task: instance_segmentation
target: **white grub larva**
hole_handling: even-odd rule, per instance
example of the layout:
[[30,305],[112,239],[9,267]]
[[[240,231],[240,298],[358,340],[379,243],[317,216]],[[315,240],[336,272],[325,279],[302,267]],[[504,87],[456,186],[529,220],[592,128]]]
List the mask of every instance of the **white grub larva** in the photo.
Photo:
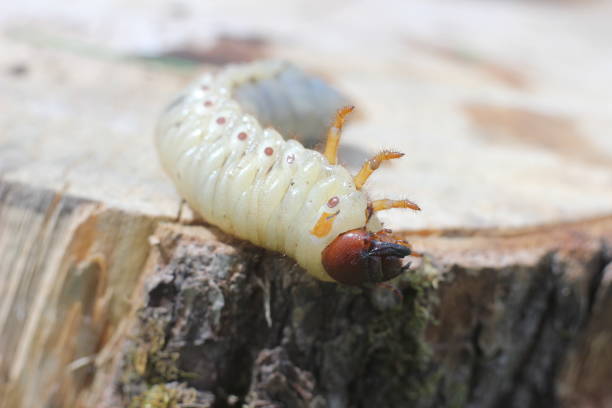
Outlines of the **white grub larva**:
[[[340,105],[341,98],[332,91],[287,63],[272,61],[263,61],[245,65],[230,66],[215,74],[206,74],[188,88],[162,115],[156,133],[156,144],[162,164],[182,197],[206,220],[227,232],[266,248],[284,253],[294,258],[305,270],[318,279],[354,285],[387,281],[408,268],[400,261],[412,252],[406,242],[394,240],[376,217],[376,212],[390,208],[420,208],[408,200],[370,200],[361,189],[368,177],[383,161],[402,157],[401,153],[384,151],[367,161],[354,178],[343,166],[337,164],[337,149],[344,119],[354,108],[348,107],[338,110],[334,121],[328,132],[324,153],[306,148],[297,140],[285,140],[273,127],[263,127],[262,122],[283,130],[293,128],[308,139],[320,132],[321,118],[326,115],[315,110],[329,112],[331,104]],[[296,113],[310,112],[310,118],[304,119]]]

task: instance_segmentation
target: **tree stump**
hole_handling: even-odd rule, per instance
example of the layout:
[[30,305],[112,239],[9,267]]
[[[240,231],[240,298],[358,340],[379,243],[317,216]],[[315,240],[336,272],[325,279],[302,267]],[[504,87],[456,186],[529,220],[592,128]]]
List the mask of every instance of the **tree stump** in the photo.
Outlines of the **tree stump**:
[[[326,2],[323,12],[276,3],[278,15],[257,7],[204,6],[198,3],[137,5],[139,14],[125,13],[126,25],[116,23],[116,16],[128,9],[87,9],[77,18],[68,5],[21,13],[4,6],[0,84],[0,274],[0,407],[230,407],[404,407],[489,407],[562,406],[603,407],[612,405],[610,335],[612,240],[612,146],[607,135],[612,119],[605,103],[612,95],[605,70],[589,69],[608,61],[610,25],[600,17],[610,10],[607,2],[587,5],[467,2],[452,5],[441,2],[381,9],[365,3]],[[406,152],[406,158],[377,173],[367,185],[373,197],[407,195],[424,209],[421,215],[390,212],[384,221],[426,256],[395,282],[404,298],[382,288],[360,289],[315,281],[290,259],[231,237],[181,207],[181,200],[159,168],[151,139],[158,112],[200,71],[264,57],[288,59],[339,89],[360,112],[345,129],[341,159],[351,169],[382,146]],[[215,24],[215,16],[231,16],[243,29]],[[581,8],[580,20],[571,19],[568,7]],[[365,28],[374,17],[381,28],[374,31]],[[154,24],[174,25],[170,35]],[[537,38],[522,28],[537,28]]]

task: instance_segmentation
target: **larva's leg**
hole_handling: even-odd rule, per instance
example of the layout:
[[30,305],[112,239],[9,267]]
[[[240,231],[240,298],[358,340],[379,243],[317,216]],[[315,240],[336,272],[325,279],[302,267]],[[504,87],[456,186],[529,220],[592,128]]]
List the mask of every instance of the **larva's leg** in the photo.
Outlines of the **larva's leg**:
[[354,106],[345,106],[337,111],[334,121],[332,125],[329,129],[327,135],[327,139],[325,148],[324,155],[330,164],[337,164],[337,153],[338,147],[343,125],[346,117],[349,113],[353,111]]
[[395,208],[409,208],[417,211],[421,210],[419,206],[409,200],[400,200],[383,199],[379,200],[375,200],[370,203],[373,212],[375,212]]
[[377,154],[373,157],[365,162],[361,168],[359,172],[354,178],[354,180],[357,190],[360,190],[365,183],[369,177],[380,165],[382,161],[394,159],[402,157],[405,154],[398,152],[385,150]]
[[182,218],[183,210],[184,207],[187,203],[185,199],[181,199],[175,221],[176,222],[180,223]]

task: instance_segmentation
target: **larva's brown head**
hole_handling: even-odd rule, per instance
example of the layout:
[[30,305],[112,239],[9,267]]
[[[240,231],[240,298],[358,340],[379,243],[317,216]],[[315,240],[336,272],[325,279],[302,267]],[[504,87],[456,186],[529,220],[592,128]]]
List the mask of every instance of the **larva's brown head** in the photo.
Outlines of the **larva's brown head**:
[[359,285],[365,283],[375,283],[387,281],[401,274],[409,266],[402,266],[401,258],[411,254],[411,250],[407,247],[399,244],[394,241],[382,240],[380,235],[370,233],[363,228],[359,228],[342,233],[322,251],[322,263],[327,273],[338,282],[349,285]]

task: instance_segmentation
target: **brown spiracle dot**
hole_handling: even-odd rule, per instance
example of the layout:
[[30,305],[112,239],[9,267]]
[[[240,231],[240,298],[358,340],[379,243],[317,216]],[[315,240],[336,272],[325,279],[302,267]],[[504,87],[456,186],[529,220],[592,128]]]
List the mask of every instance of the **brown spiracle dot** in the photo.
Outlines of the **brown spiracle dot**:
[[238,137],[239,140],[246,140],[248,136],[246,132],[240,132],[237,137]]
[[216,119],[216,123],[220,125],[222,125],[226,123],[226,121],[225,117],[220,117]]
[[292,163],[295,161],[295,155],[293,154],[289,154],[286,158],[287,163],[291,164]]
[[204,102],[204,106],[209,107],[211,107],[213,104],[213,102],[209,100],[208,100]]
[[266,147],[264,150],[264,152],[266,155],[270,156],[272,155],[274,151],[272,147]]
[[333,196],[335,197],[330,198],[327,204],[327,205],[329,208],[333,208],[337,206],[340,200],[339,199],[337,196]]

